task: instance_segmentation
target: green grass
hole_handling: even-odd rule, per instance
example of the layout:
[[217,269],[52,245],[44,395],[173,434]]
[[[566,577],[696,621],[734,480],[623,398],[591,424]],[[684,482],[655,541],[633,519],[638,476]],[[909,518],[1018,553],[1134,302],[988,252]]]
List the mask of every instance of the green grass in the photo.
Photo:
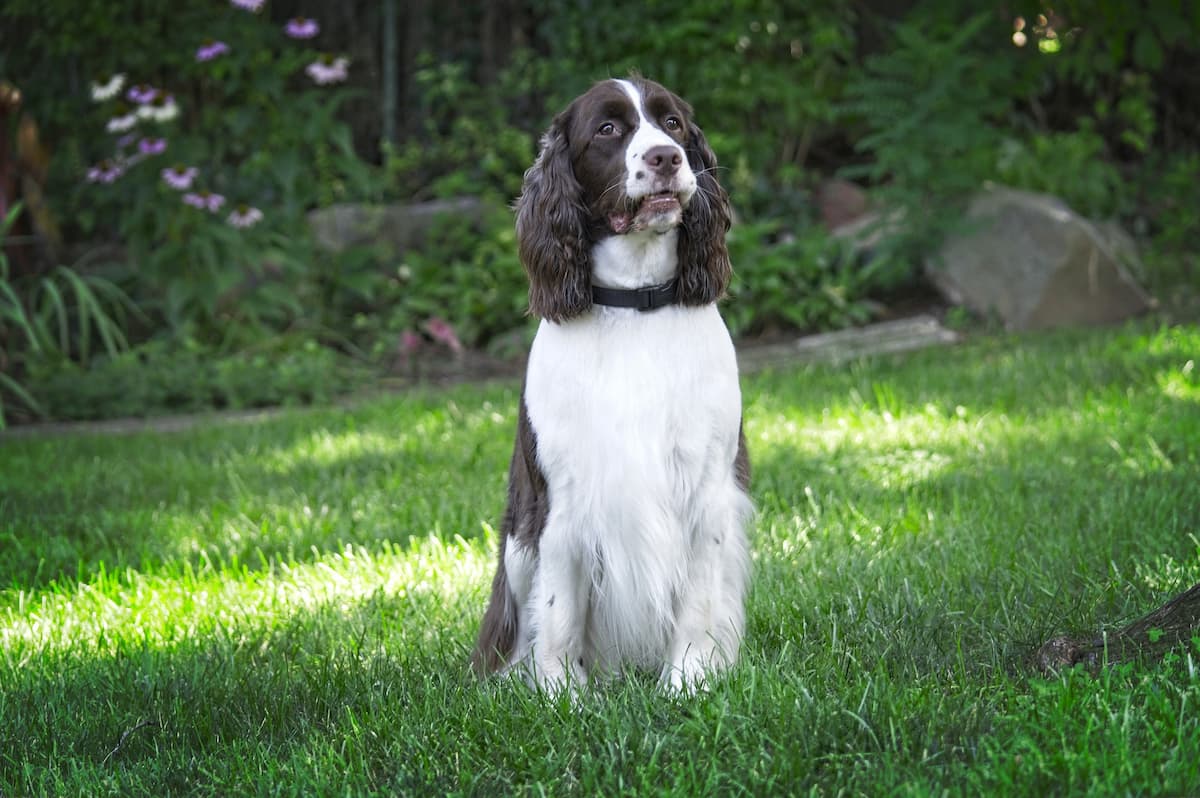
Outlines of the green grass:
[[706,694],[685,699],[661,694],[648,675],[585,693],[575,705],[510,684],[476,684],[464,666],[486,595],[514,425],[517,386],[463,387],[378,400],[351,410],[298,410],[255,424],[209,424],[190,432],[0,439],[0,795],[673,794],[1192,793],[1200,790],[1200,648],[1179,649],[1162,661],[1042,679],[1028,665],[1032,650],[1054,634],[1116,628],[1200,579],[1200,328],[1139,325],[1120,330],[984,340],[906,357],[794,369],[744,378],[746,425],[755,467],[754,575],[743,660]]

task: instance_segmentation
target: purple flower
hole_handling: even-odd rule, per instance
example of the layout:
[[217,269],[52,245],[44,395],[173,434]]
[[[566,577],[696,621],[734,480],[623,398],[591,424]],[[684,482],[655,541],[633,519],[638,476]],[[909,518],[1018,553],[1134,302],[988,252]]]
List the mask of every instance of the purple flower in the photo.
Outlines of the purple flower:
[[288,21],[284,29],[287,36],[296,39],[309,39],[315,37],[319,32],[319,25],[315,19],[300,17],[295,17]]
[[126,94],[128,100],[138,105],[144,105],[154,100],[158,94],[158,90],[153,87],[146,84],[139,84],[131,87]]
[[225,204],[225,198],[221,195],[206,191],[200,191],[198,192],[190,192],[184,195],[182,199],[184,203],[193,207],[215,213]]
[[196,177],[199,171],[194,167],[185,167],[182,165],[177,165],[173,167],[163,169],[161,173],[162,178],[171,188],[182,191],[190,188],[193,181]]
[[464,349],[451,325],[441,318],[433,317],[426,322],[425,329],[433,339],[445,345],[456,353],[461,353]]
[[308,65],[304,71],[319,85],[326,85],[331,83],[342,82],[348,78],[348,59],[344,57],[335,58],[325,54],[318,60]]
[[165,138],[142,138],[138,143],[139,152],[144,155],[157,155],[162,153],[166,150],[167,142]]
[[239,228],[248,228],[258,223],[263,219],[263,215],[262,211],[254,207],[241,204],[228,216],[227,220],[230,225]]
[[198,62],[204,62],[212,60],[223,54],[227,53],[230,49],[228,45],[222,41],[206,40],[201,47],[197,49],[195,57]]
[[104,159],[95,166],[89,168],[87,174],[87,178],[89,182],[111,184],[125,173],[123,165],[119,162],[108,159]]
[[241,9],[253,12],[257,12],[261,10],[264,4],[265,0],[231,0],[231,5]]

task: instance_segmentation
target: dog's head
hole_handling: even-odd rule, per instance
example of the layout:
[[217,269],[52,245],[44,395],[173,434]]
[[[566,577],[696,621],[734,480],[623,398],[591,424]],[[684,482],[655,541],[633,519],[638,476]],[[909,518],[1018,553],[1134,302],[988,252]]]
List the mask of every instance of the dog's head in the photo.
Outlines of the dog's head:
[[657,83],[639,78],[598,82],[556,116],[541,140],[541,149],[533,166],[526,172],[522,193],[517,202],[517,233],[521,259],[530,278],[530,311],[552,321],[564,321],[591,308],[592,248],[602,238],[614,235],[659,235],[678,229],[679,301],[686,305],[709,304],[723,295],[732,273],[724,238],[731,218],[727,194],[716,179],[716,158],[687,103]]

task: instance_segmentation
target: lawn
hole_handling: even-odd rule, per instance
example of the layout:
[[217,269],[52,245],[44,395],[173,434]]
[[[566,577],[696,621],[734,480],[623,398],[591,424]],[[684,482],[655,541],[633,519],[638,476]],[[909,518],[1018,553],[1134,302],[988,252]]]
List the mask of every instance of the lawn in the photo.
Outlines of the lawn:
[[1196,793],[1200,788],[1200,640],[1157,661],[1043,678],[1030,665],[1032,651],[1054,634],[1112,630],[1200,580],[1200,328],[1142,323],[1117,330],[983,338],[951,349],[751,375],[743,380],[757,512],[746,646],[739,666],[704,695],[680,698],[659,693],[650,674],[584,693],[575,704],[509,684],[477,684],[465,664],[486,596],[515,420],[517,384],[430,389],[341,409],[295,410],[255,423],[210,423],[182,432],[0,438],[0,795],[666,794]]

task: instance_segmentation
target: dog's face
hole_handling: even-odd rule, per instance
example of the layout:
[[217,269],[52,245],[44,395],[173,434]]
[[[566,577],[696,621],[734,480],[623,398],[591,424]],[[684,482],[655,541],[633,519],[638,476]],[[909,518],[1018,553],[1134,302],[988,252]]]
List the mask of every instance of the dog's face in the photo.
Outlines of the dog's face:
[[657,83],[635,78],[599,82],[559,113],[542,137],[538,158],[526,173],[522,194],[516,203],[519,252],[530,280],[530,312],[552,321],[562,322],[591,310],[592,248],[607,236],[660,234],[678,229],[678,298],[683,305],[705,305],[723,296],[732,272],[724,239],[732,217],[727,194],[716,179],[716,158],[687,103]]
[[685,156],[691,109],[677,96],[654,82],[607,81],[596,85],[574,102],[566,114],[571,163],[595,219],[603,220],[614,235],[649,230],[661,233],[681,223],[684,208],[696,192],[697,180]]

